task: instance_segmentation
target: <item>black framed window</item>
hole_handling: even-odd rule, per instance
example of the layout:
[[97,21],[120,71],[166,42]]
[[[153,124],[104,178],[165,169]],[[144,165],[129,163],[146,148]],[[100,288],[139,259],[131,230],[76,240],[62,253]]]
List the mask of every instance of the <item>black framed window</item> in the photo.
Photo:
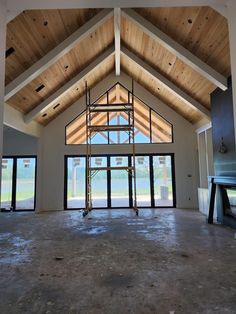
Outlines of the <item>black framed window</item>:
[[[174,154],[143,154],[135,156],[136,168],[136,182],[137,202],[139,207],[176,207],[175,183],[174,166]],[[111,170],[107,171],[98,171],[96,175],[92,178],[92,192],[93,208],[127,208],[132,207],[132,201],[133,189],[131,176],[124,170]],[[85,207],[86,160],[86,156],[65,156],[65,190],[64,209],[81,209]],[[131,165],[132,159],[131,155],[97,155],[92,157],[92,167],[106,167],[124,166]]]
[[21,211],[30,210],[35,210],[36,194],[36,178],[37,160],[36,156],[7,156],[2,158],[2,169],[1,192],[1,208],[6,210]]
[[[173,125],[167,120],[151,108],[139,98],[134,95],[134,127],[135,143],[141,143],[145,144],[156,143],[173,143]],[[65,126],[65,141],[66,145],[75,145],[86,144],[86,111],[84,111]],[[104,104],[108,102],[109,104],[124,103],[129,103],[131,92],[120,83],[116,83],[113,87],[95,101],[96,104]],[[129,123],[129,117],[128,113],[120,111],[122,112],[106,112],[94,113],[92,121],[95,125],[124,125]],[[129,135],[124,131],[110,131],[108,132],[102,131],[96,133],[92,139],[92,144],[129,144],[130,140]],[[117,88],[119,91],[119,97],[116,96]]]

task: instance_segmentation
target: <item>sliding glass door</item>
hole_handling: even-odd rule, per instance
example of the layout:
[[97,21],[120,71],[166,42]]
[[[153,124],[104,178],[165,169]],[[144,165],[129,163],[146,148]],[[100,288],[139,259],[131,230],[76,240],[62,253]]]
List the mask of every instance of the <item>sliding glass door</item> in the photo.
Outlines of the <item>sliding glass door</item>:
[[95,208],[105,208],[108,206],[107,187],[107,172],[106,170],[102,170],[96,171],[96,167],[97,168],[101,167],[106,169],[107,165],[107,157],[103,157],[98,156],[100,157],[92,157],[91,160],[91,167],[95,169],[93,170],[92,175],[92,206]]
[[[93,208],[127,208],[132,206],[133,190],[134,192],[133,180],[126,167],[132,164],[132,155],[117,155],[115,156],[93,156],[91,160],[92,174],[92,204]],[[170,154],[166,155],[139,155],[135,157],[136,171],[136,183],[137,203],[138,207],[175,207],[175,202],[174,175],[173,177],[174,167],[174,156]],[[85,207],[86,181],[86,156],[74,156],[65,158],[66,176],[65,209],[77,209]]]
[[1,188],[2,186],[1,195],[1,208],[8,210],[35,210],[35,196],[36,174],[36,157],[29,156],[21,157],[13,156],[15,157],[2,158],[2,175]]
[[16,191],[15,210],[25,210],[23,209],[33,210],[35,207],[35,176],[36,162],[35,158],[17,158],[16,163],[17,161],[16,170]]
[[173,186],[172,169],[171,156],[166,155],[168,156],[162,155],[164,156],[153,156],[153,163],[154,185],[154,196],[155,206],[158,207],[172,207],[173,205]]
[[13,179],[13,159],[11,158],[3,158],[2,161],[2,172],[1,191],[1,208],[3,209],[10,210],[12,207],[12,199]]
[[136,181],[137,201],[137,206],[140,207],[150,207],[151,205],[151,194],[150,167],[150,157],[148,156],[137,156],[135,157],[136,175]]
[[[129,174],[126,169],[125,171],[124,169],[118,170],[114,169],[116,170],[111,170],[111,203],[111,207],[129,207]],[[115,157],[111,157],[110,160],[111,169],[115,167],[127,167],[128,165],[128,157],[126,156],[117,156]]]
[[71,209],[72,208],[84,208],[85,206],[85,186],[86,180],[85,171],[86,167],[85,163],[86,159],[85,157],[70,157],[67,161],[67,208]]

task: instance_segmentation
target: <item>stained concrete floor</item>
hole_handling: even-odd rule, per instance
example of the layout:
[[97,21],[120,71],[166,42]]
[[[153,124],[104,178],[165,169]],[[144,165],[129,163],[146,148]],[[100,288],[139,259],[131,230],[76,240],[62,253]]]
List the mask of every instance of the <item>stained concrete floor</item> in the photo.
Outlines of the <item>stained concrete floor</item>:
[[207,225],[204,216],[194,211],[169,209],[147,210],[142,209],[138,218],[132,210],[93,211],[88,218],[83,219],[80,212],[72,211],[40,214],[30,213],[0,213],[0,314],[23,313],[76,313],[121,314],[132,313],[179,314],[212,313],[216,314],[236,313],[236,243],[233,230],[219,225]]

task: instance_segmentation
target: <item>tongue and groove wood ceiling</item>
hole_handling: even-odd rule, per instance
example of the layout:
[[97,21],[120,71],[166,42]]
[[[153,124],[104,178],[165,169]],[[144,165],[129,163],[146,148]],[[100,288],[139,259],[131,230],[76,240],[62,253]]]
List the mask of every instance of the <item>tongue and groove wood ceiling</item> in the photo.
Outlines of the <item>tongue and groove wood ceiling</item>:
[[[6,86],[13,81],[92,18],[102,10],[84,9],[82,10],[42,10],[24,11],[7,25],[7,40],[6,75],[5,82]],[[185,8],[167,8],[137,9],[136,12],[161,30],[215,70],[226,77],[230,76],[230,57],[227,20],[210,7],[187,7]],[[114,46],[114,17],[112,16],[47,69],[7,100],[8,104],[25,114],[29,113],[84,69],[109,48]],[[126,17],[121,16],[121,43],[132,52],[190,96],[206,108],[210,110],[210,94],[216,86],[153,39],[146,34],[134,23]],[[129,58],[121,54],[121,69],[132,77],[149,91],[192,123],[198,122],[203,116],[200,112],[177,97]],[[115,69],[115,57],[114,53],[101,64],[60,97],[52,106],[35,118],[40,124],[46,125],[83,95],[86,79],[90,87],[94,86]],[[37,91],[40,86],[44,86],[41,90]]]

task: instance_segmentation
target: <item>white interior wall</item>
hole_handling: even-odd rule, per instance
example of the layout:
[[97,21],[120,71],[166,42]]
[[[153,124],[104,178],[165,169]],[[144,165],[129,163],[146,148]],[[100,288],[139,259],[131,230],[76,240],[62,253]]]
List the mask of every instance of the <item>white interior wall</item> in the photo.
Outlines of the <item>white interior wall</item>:
[[[172,123],[174,127],[174,143],[170,144],[137,144],[136,153],[175,153],[175,159],[176,189],[177,199],[177,207],[182,208],[197,208],[197,188],[198,176],[197,153],[197,141],[193,126],[170,108],[163,103],[138,84],[135,82],[135,94],[152,108],[162,115]],[[42,153],[41,160],[38,165],[41,176],[41,183],[37,186],[41,186],[40,199],[38,203],[37,210],[62,210],[64,206],[64,155],[77,155],[85,153],[85,145],[65,145],[65,125],[68,123],[85,109],[85,98],[83,97],[78,101],[45,127],[42,133]],[[118,81],[131,90],[131,79],[123,73],[119,78],[112,74],[102,81],[91,90],[91,99],[94,100]],[[95,145],[92,151],[96,154],[129,153],[130,149],[129,145]]]

